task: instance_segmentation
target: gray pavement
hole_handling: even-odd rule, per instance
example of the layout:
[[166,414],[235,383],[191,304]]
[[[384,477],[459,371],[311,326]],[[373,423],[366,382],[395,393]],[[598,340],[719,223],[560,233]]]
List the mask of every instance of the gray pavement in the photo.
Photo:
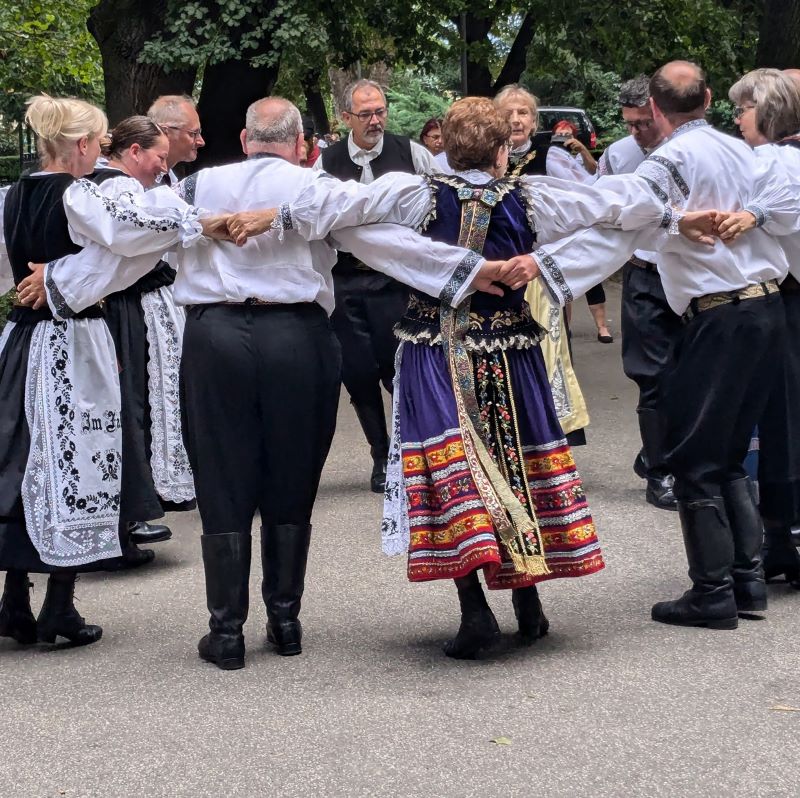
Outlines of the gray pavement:
[[[630,469],[637,447],[634,387],[621,374],[619,337],[610,347],[596,343],[585,301],[575,307],[576,364],[592,413],[588,447],[575,450],[606,556],[607,570],[595,576],[547,583],[540,591],[551,623],[550,635],[528,650],[513,647],[514,620],[508,593],[491,593],[489,599],[509,642],[491,661],[451,662],[439,650],[458,625],[457,601],[451,584],[408,584],[402,559],[383,557],[379,544],[380,498],[366,492],[369,459],[353,414],[344,402],[318,502],[302,617],[306,633],[302,657],[276,657],[264,643],[265,612],[259,594],[260,567],[253,568],[247,668],[227,673],[198,661],[195,645],[207,627],[196,513],[170,516],[174,540],[157,546],[157,563],[138,574],[85,576],[78,584],[79,611],[105,628],[102,642],[84,649],[22,648],[0,639],[0,798],[23,796],[194,796],[510,796],[794,796],[799,793],[796,742],[800,736],[800,712],[773,710],[778,705],[800,708],[798,594],[781,585],[771,588],[768,621],[742,623],[734,633],[664,627],[648,620],[652,602],[677,596],[686,588],[686,568],[676,515],[644,504],[643,486]],[[609,286],[609,313],[613,330],[619,332],[619,290]],[[37,577],[34,605],[43,599],[44,579]]]

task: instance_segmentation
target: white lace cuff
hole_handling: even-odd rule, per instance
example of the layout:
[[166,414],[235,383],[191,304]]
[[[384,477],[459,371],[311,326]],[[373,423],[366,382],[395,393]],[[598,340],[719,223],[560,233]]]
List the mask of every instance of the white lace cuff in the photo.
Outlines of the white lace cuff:
[[203,230],[200,221],[201,214],[208,214],[209,212],[190,206],[184,210],[179,221],[180,231],[180,241],[183,247],[187,248],[191,246],[199,240],[203,243],[207,243],[203,236]]

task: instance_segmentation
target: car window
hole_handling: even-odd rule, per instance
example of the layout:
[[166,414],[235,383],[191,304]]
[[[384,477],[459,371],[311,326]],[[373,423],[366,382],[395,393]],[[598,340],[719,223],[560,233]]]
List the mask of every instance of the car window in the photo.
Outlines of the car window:
[[539,110],[539,130],[552,130],[556,123],[560,121],[565,120],[571,123],[577,127],[579,131],[583,131],[587,130],[585,118],[582,114],[571,112]]

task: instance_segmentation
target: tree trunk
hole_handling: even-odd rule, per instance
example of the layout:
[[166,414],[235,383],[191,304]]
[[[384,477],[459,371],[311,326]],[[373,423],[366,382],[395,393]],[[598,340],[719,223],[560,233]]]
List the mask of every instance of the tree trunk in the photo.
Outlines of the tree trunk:
[[491,96],[493,83],[488,65],[483,57],[482,53],[489,50],[491,46],[488,35],[491,29],[493,20],[468,11],[466,17],[467,73],[467,91],[470,96]]
[[246,61],[229,61],[206,66],[198,108],[206,145],[198,151],[198,158],[191,167],[190,171],[207,166],[217,165],[241,160],[243,156],[239,136],[245,125],[246,110],[251,103],[270,94],[278,75],[278,66],[254,68]]
[[783,69],[800,67],[800,0],[765,0],[756,59],[756,66]]
[[533,15],[529,12],[525,16],[500,73],[492,88],[492,95],[496,94],[505,86],[519,81],[527,65],[527,53],[534,36],[536,26]]
[[99,45],[103,65],[107,115],[112,126],[129,115],[145,113],[154,99],[163,94],[191,94],[196,73],[196,69],[166,71],[160,66],[138,62],[145,43],[162,29],[166,7],[165,0],[146,2],[139,0],[102,0],[90,11],[87,28]]
[[314,72],[307,75],[303,80],[303,85],[307,106],[307,111],[313,120],[315,132],[322,135],[330,132],[330,125],[324,100],[320,88],[321,76],[318,72]]

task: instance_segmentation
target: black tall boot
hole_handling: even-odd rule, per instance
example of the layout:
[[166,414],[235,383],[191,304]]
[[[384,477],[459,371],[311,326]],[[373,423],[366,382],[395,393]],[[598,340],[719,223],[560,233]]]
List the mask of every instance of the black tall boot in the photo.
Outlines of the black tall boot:
[[29,645],[37,642],[37,630],[36,621],[31,610],[29,589],[32,585],[28,580],[27,572],[15,570],[7,570],[5,584],[0,606],[0,636],[9,637],[24,645]]
[[66,638],[75,646],[87,645],[101,640],[102,630],[100,626],[88,624],[74,606],[74,590],[77,576],[75,572],[59,572],[50,574],[48,579],[46,596],[37,620],[38,637],[42,642],[54,643],[58,636]]
[[756,501],[755,488],[749,477],[744,477],[723,485],[723,496],[734,543],[733,587],[737,608],[740,613],[762,612],[767,609],[767,593],[761,557],[764,529]]
[[733,538],[722,498],[679,503],[678,504],[692,587],[678,600],[655,603],[652,609],[652,619],[659,622],[685,626],[701,626],[713,629],[735,629],[738,625],[737,605],[734,597],[732,573],[734,558]]
[[790,526],[767,522],[765,528],[764,543],[762,551],[764,575],[767,582],[781,576],[794,586],[800,576],[800,560]]
[[455,579],[461,611],[461,623],[456,637],[444,644],[443,651],[448,657],[459,659],[475,659],[481,652],[490,648],[499,640],[500,632],[496,619],[488,605],[476,571],[474,571],[466,577]]
[[383,493],[385,489],[386,473],[386,463],[389,451],[389,438],[387,432],[385,413],[382,397],[378,396],[377,401],[352,403],[369,445],[373,462],[373,467],[370,480],[370,491],[377,493]]
[[647,481],[646,496],[647,502],[661,509],[677,510],[677,503],[673,490],[673,478],[664,465],[663,422],[659,411],[642,407],[638,411],[639,427],[643,445],[644,459],[647,469],[645,477]]
[[263,576],[262,593],[267,611],[268,621],[266,630],[268,641],[276,646],[278,655],[287,656],[301,654],[302,627],[298,618],[304,589],[304,581],[311,534],[311,525],[280,524],[263,527],[261,531]]
[[202,535],[201,542],[206,586],[207,604],[210,615],[209,624],[210,632],[201,639],[198,645],[198,656],[224,670],[244,668],[245,647],[242,629],[248,615],[249,603],[249,579],[251,559],[251,535],[247,533],[226,533],[220,534]]
[[512,603],[518,623],[520,639],[527,644],[531,644],[548,633],[550,623],[544,614],[536,585],[512,589]]

